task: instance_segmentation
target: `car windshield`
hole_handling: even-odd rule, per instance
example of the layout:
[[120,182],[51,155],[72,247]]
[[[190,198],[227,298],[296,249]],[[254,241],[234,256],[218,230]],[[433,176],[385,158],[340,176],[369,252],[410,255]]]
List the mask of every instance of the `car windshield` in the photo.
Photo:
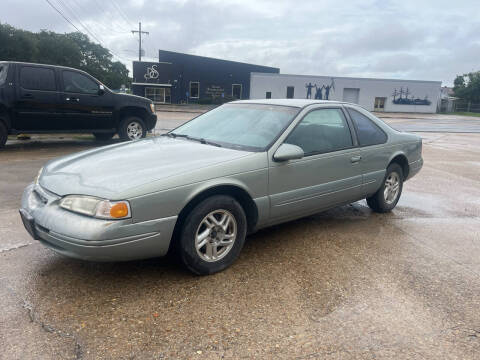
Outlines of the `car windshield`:
[[0,85],[3,85],[5,83],[7,75],[8,69],[8,64],[0,64]]
[[197,117],[185,124],[170,132],[170,136],[180,136],[195,139],[207,143],[213,143],[217,145],[251,151],[263,151],[272,143],[291,122],[300,109],[299,108],[284,106],[277,106],[265,104],[226,104]]

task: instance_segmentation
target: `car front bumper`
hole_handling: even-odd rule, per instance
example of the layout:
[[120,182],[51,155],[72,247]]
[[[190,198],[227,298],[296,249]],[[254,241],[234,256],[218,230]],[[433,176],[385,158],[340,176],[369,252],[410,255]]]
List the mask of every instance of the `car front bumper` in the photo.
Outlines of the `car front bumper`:
[[177,218],[177,216],[140,222],[136,222],[132,219],[120,220],[103,220],[81,215],[65,210],[59,206],[60,197],[36,185],[32,184],[26,188],[22,197],[22,205],[20,212],[24,226],[31,236],[47,247],[61,254],[79,259],[95,261],[125,261],[163,256],[167,253]]
[[146,120],[147,124],[146,123],[148,131],[153,130],[155,128],[157,121],[157,115],[155,114],[150,114]]

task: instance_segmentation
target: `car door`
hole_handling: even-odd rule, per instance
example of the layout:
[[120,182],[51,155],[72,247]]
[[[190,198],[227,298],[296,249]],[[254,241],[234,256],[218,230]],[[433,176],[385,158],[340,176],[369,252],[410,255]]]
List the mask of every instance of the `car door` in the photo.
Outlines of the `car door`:
[[83,73],[72,70],[61,69],[63,107],[63,114],[64,118],[63,125],[64,129],[72,130],[76,130],[115,129],[113,118],[114,101],[113,94],[102,85],[103,89],[100,88],[100,84],[93,78]]
[[56,73],[53,67],[47,67],[31,64],[17,64],[16,89],[16,99],[14,104],[15,118],[14,129],[29,131],[40,131],[55,130],[59,128],[59,123],[61,119],[61,102],[59,93],[57,89]]
[[283,142],[301,147],[304,152],[304,158],[282,162],[276,162],[270,155],[269,164],[269,189],[271,209],[270,216],[272,223],[316,212],[330,207],[339,204],[357,200],[361,197],[362,177],[360,165],[361,157],[351,130],[350,125],[341,107],[323,108],[310,110],[288,135]]
[[352,123],[355,129],[360,149],[360,154],[362,158],[361,165],[363,176],[363,196],[370,195],[377,191],[384,179],[386,169],[391,153],[391,148],[389,151],[387,142],[388,138],[387,134],[371,119],[367,116],[368,114],[365,110],[351,106],[345,106]]

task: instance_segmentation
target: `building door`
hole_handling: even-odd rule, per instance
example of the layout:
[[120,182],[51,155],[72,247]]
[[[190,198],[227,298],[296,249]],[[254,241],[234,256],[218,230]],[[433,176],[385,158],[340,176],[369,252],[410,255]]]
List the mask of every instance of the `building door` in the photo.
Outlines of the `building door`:
[[240,84],[232,84],[232,97],[235,99],[241,99],[242,87],[242,85]]
[[360,89],[358,88],[344,88],[343,91],[343,101],[351,103],[359,104],[359,93]]
[[385,109],[385,105],[386,97],[377,97],[375,98],[374,107],[374,111],[376,111],[383,112]]
[[294,87],[292,86],[288,86],[287,89],[286,98],[289,99],[295,98],[294,97]]

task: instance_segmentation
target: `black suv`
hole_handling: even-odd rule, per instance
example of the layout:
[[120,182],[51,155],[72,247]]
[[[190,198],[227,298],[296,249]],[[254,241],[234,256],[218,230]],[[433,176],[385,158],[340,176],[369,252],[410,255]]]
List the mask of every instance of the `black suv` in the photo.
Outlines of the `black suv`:
[[90,75],[78,69],[56,66],[15,62],[0,62],[0,148],[4,146],[7,140],[8,134],[29,133],[93,133],[98,140],[108,140],[117,133],[124,140],[135,140],[146,136],[146,132],[154,128],[157,120],[154,109],[154,104],[148,99],[142,97],[114,93]]

